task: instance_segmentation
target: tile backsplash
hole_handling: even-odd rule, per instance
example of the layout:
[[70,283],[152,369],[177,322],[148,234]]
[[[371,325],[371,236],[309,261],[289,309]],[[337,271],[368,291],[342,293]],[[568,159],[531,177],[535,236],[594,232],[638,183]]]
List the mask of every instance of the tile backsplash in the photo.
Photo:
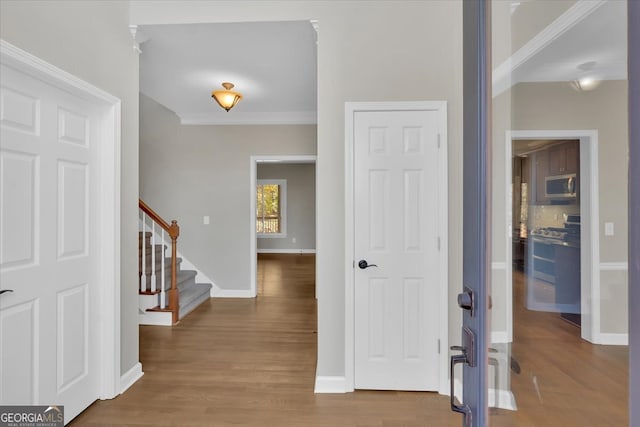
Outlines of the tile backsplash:
[[529,222],[529,227],[530,229],[542,227],[563,227],[565,220],[564,214],[580,214],[580,209],[579,205],[530,205],[528,214]]

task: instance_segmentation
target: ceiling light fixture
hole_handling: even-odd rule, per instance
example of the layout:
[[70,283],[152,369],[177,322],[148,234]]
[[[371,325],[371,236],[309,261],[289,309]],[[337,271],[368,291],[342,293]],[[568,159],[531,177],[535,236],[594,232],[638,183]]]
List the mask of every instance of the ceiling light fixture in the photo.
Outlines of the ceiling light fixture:
[[574,87],[578,90],[581,91],[589,91],[595,89],[600,83],[600,81],[594,78],[589,77],[585,77],[579,79],[572,82]]
[[231,83],[227,82],[223,82],[222,85],[224,88],[224,90],[219,90],[213,91],[211,95],[221,107],[227,111],[227,112],[231,109],[242,99],[242,95],[240,93],[230,90],[235,86]]
[[577,66],[577,69],[581,71],[581,76],[577,79],[571,82],[574,88],[579,91],[589,91],[594,89],[602,82],[597,76],[594,71],[596,67],[597,63],[596,61],[590,61],[581,64]]

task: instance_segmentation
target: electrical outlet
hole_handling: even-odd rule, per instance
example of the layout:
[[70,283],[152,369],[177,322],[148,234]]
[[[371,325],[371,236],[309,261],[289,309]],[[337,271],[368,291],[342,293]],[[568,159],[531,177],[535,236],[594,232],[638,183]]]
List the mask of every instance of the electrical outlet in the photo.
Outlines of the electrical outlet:
[[203,224],[205,225],[209,225],[210,223],[210,217],[208,216],[203,216]]
[[292,237],[292,243],[296,243],[296,237]]

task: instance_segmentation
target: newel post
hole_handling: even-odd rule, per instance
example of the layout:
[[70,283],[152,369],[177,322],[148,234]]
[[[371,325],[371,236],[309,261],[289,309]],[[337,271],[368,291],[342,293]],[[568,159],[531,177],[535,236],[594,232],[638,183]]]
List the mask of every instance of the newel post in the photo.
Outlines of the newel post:
[[172,312],[172,323],[177,323],[179,319],[179,296],[177,288],[177,239],[179,235],[179,227],[176,220],[172,220],[168,232],[171,239],[171,286],[169,292],[169,306]]

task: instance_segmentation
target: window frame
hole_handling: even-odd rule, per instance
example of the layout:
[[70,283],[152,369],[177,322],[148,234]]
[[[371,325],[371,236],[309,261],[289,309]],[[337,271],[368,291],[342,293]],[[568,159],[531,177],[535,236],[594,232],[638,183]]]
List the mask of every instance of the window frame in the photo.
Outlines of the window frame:
[[287,179],[258,179],[256,182],[256,192],[255,196],[256,212],[258,207],[258,186],[263,185],[279,185],[280,217],[280,233],[261,233],[257,231],[257,221],[258,219],[256,213],[254,213],[256,224],[256,234],[257,238],[287,238]]

